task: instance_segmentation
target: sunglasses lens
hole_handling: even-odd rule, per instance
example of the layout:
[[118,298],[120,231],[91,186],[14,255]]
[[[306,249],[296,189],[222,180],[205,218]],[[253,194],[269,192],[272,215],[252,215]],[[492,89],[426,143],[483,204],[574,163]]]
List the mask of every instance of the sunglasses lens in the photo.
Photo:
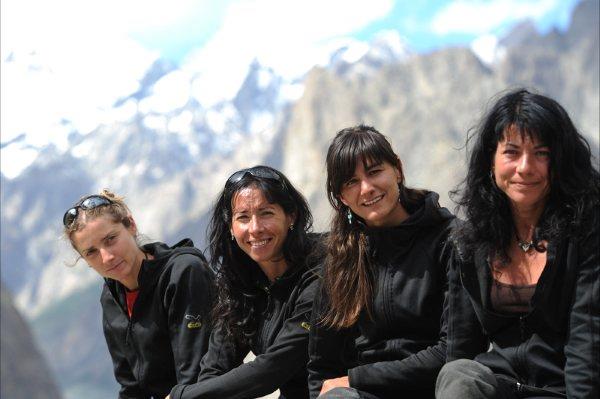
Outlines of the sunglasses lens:
[[78,215],[78,208],[85,210],[89,210],[101,206],[106,205],[110,205],[112,202],[108,199],[104,197],[95,195],[89,197],[85,199],[79,204],[70,209],[64,214],[63,219],[63,225],[68,226],[72,224]]
[[243,170],[241,170],[234,173],[228,178],[227,183],[228,185],[236,183],[242,179],[248,171],[245,169]]
[[77,216],[77,208],[71,208],[64,214],[63,218],[63,222],[64,226],[68,226],[73,223]]
[[256,169],[248,172],[254,176],[257,177],[273,179],[279,181],[281,180],[279,176],[279,175],[268,169],[264,169],[260,168],[262,169]]
[[85,210],[90,209],[92,209],[102,205],[106,205],[110,204],[110,201],[103,197],[97,196],[93,196],[86,199],[81,203],[80,207]]
[[262,167],[246,169],[244,169],[236,172],[229,177],[226,183],[228,185],[236,183],[240,181],[246,174],[250,174],[252,176],[259,178],[263,178],[275,180],[282,183],[281,177],[276,173],[269,169]]

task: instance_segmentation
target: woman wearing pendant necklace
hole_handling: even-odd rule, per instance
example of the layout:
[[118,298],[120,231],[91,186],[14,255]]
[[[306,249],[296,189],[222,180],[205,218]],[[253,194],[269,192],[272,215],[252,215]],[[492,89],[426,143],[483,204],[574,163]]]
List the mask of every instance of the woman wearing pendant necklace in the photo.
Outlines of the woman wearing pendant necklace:
[[213,274],[200,250],[194,248],[191,240],[186,239],[171,247],[163,243],[156,242],[143,245],[139,242],[137,225],[123,198],[104,189],[100,194],[86,195],[66,211],[63,217],[64,233],[76,251],[105,281],[100,300],[102,308],[104,333],[114,367],[115,378],[120,385],[119,398],[164,398],[176,384],[195,382],[200,369],[200,360],[207,350],[210,331],[210,311],[212,306]]
[[589,145],[576,129],[565,111],[555,100],[520,89],[508,93],[499,98],[469,140],[472,146],[468,171],[464,183],[455,193],[467,219],[465,225],[454,234],[455,251],[450,273],[448,343],[447,362],[438,376],[435,395],[439,398],[502,398],[545,397],[600,398],[600,284],[599,233],[600,175],[593,165]]

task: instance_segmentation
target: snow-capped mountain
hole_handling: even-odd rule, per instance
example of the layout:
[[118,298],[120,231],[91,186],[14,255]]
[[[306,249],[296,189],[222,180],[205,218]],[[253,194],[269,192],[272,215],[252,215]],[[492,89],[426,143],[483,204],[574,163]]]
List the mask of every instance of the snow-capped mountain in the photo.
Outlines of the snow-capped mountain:
[[330,57],[329,63],[326,68],[334,70],[337,74],[345,76],[366,76],[379,69],[383,66],[404,61],[408,59],[413,53],[406,42],[397,31],[389,30],[379,32],[370,43],[354,40],[350,41],[333,52]]

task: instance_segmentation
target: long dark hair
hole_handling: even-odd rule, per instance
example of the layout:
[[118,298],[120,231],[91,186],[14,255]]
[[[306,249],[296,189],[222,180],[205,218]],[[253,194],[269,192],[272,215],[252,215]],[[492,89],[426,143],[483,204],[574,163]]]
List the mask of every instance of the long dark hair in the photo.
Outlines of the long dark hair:
[[254,277],[261,268],[231,238],[230,232],[232,221],[232,201],[237,193],[244,188],[253,187],[260,189],[269,203],[280,205],[287,215],[295,214],[294,228],[288,232],[283,245],[283,255],[288,265],[288,271],[305,265],[311,246],[307,235],[312,227],[312,216],[305,198],[297,191],[282,173],[270,167],[261,165],[236,172],[229,178],[215,203],[207,233],[209,240],[210,261],[213,268],[217,273],[217,301],[213,313],[216,327],[223,327],[226,334],[240,343],[248,343],[256,331],[255,318],[256,297],[260,291]]
[[490,173],[497,144],[511,128],[525,138],[536,138],[550,148],[550,192],[541,217],[534,233],[534,243],[539,250],[541,240],[555,240],[560,236],[575,234],[580,223],[584,220],[583,216],[591,204],[598,204],[600,175],[593,165],[589,144],[577,130],[564,108],[553,99],[520,88],[503,94],[493,105],[476,128],[471,130],[467,138],[470,155],[466,179],[450,194],[452,198],[464,212],[468,223],[454,234],[464,248],[463,255],[472,254],[478,247],[506,262],[510,260],[507,253],[515,228],[508,198],[494,183]]
[[348,212],[352,211],[340,201],[340,196],[343,186],[354,174],[358,162],[362,162],[366,170],[369,164],[386,162],[400,170],[401,180],[399,184],[401,205],[406,206],[415,202],[422,195],[421,191],[408,189],[404,185],[404,176],[400,159],[394,152],[387,138],[371,126],[360,125],[346,128],[338,132],[329,147],[327,155],[327,193],[329,201],[335,211],[327,244],[327,255],[325,265],[324,286],[330,305],[322,320],[326,325],[336,328],[342,328],[354,325],[363,309],[371,316],[374,271],[368,253],[368,246],[364,223],[358,215],[352,213],[352,224],[348,219]]

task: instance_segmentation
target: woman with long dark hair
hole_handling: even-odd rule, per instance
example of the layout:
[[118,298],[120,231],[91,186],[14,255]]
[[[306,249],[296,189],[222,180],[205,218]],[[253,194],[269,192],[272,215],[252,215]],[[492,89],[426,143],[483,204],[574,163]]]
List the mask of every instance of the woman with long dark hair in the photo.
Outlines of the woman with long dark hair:
[[103,316],[103,330],[114,367],[115,378],[120,385],[119,398],[164,398],[174,385],[194,383],[199,372],[200,361],[208,347],[214,276],[201,251],[194,247],[191,240],[185,239],[172,247],[160,242],[141,245],[135,220],[123,198],[105,189],[101,193],[84,196],[66,211],[63,218],[64,233],[79,256],[105,280],[100,300]]
[[436,395],[441,398],[501,398],[546,397],[594,398],[600,397],[600,269],[598,224],[600,175],[593,165],[589,145],[577,130],[565,110],[553,99],[521,89],[503,94],[493,105],[475,132],[469,138],[472,145],[467,176],[457,193],[457,202],[466,213],[466,224],[453,236],[457,249],[450,272],[450,311],[448,341],[448,362],[438,376]]
[[[218,301],[214,311],[215,327],[210,339],[209,349],[201,364],[201,371],[196,384],[175,386],[170,395],[170,399],[189,398],[250,398],[263,396],[279,389],[283,399],[308,398],[306,363],[310,317],[317,279],[317,275],[312,269],[315,239],[309,232],[312,225],[312,216],[304,198],[281,172],[266,166],[256,166],[236,172],[229,177],[214,207],[209,229],[211,264],[217,272]],[[257,356],[247,364],[242,362],[250,350]]]
[[412,189],[405,186],[402,165],[387,139],[373,127],[361,125],[340,130],[332,141],[327,154],[327,191],[329,200],[335,211],[329,235],[322,288],[315,302],[309,348],[309,383],[312,397],[335,398],[397,398],[399,393],[413,397],[432,397],[435,379],[446,358],[444,308],[447,282],[445,265],[450,252],[445,240],[456,219],[447,209],[439,207],[437,194],[429,191]]

